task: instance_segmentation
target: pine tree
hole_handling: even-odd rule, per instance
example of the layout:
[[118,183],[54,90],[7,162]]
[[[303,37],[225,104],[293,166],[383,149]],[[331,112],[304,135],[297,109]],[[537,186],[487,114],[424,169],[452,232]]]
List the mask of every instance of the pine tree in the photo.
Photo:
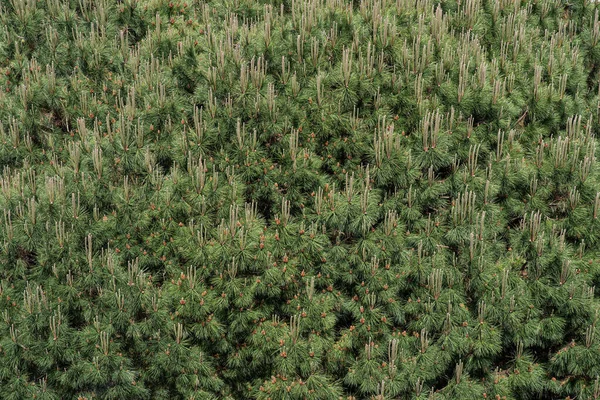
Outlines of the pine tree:
[[380,1],[351,3],[309,0],[288,2],[102,1],[0,1],[0,354],[0,398],[197,399],[476,399],[600,398],[598,343],[596,330],[600,196],[596,152],[600,99],[600,12],[595,2]]

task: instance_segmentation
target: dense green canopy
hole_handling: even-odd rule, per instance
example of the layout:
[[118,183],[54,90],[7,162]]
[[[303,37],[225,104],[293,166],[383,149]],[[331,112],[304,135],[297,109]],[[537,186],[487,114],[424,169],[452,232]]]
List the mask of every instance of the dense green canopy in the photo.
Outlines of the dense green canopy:
[[36,399],[306,399],[310,400],[367,399],[600,399],[600,332],[596,332],[600,305],[594,289],[600,280],[600,171],[596,157],[600,115],[600,5],[588,0],[361,0],[215,0],[0,0],[0,398],[4,400]]

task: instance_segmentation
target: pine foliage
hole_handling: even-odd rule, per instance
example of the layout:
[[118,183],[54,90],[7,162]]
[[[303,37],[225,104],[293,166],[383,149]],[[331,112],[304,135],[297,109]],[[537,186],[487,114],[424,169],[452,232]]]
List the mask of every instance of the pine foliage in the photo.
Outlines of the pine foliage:
[[449,0],[361,0],[204,1],[193,0],[0,0],[0,399],[378,399],[600,399],[600,344],[595,286],[600,280],[600,171],[595,157],[600,116],[600,9],[596,1]]

